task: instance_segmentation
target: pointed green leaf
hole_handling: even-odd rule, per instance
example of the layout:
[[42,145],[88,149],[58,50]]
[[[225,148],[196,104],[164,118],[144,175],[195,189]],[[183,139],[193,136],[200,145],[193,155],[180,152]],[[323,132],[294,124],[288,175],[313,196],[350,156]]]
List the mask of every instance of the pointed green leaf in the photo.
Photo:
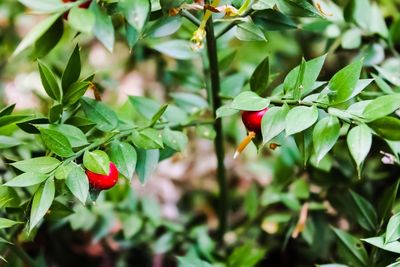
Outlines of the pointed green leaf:
[[137,149],[137,153],[138,159],[136,166],[136,172],[138,175],[139,179],[142,184],[145,184],[148,180],[150,176],[155,170],[157,166],[159,158],[159,154],[160,154],[158,149],[142,150],[144,149]]
[[37,41],[56,21],[62,14],[64,12],[59,12],[49,17],[41,22],[32,29],[24,38],[19,44],[11,56],[12,58],[16,56],[28,47]]
[[35,193],[32,202],[30,217],[30,221],[29,228],[30,231],[36,226],[45,215],[49,209],[54,199],[55,193],[55,188],[54,179],[52,178],[47,180],[44,184],[41,185]]
[[261,124],[261,128],[263,139],[263,144],[268,143],[271,139],[275,137],[279,134],[285,129],[285,124],[286,126],[285,120],[286,116],[289,111],[289,106],[285,105],[281,107],[271,107],[264,115]]
[[96,150],[91,152],[87,151],[84,154],[83,159],[83,163],[86,169],[87,169],[97,174],[99,174],[108,175],[110,170],[110,161],[108,155],[103,151],[99,150]]
[[118,122],[118,118],[115,112],[108,107],[104,104],[95,100],[86,97],[82,97],[81,100],[82,107],[87,117],[92,121],[96,123],[96,128],[102,131],[107,132],[111,131],[117,127]]
[[400,213],[397,213],[391,217],[388,223],[386,228],[385,239],[385,244],[389,243],[390,242],[396,241],[400,239]]
[[270,100],[259,96],[255,93],[250,91],[245,91],[236,96],[231,104],[232,108],[240,110],[257,111],[261,110],[269,106],[270,102]]
[[362,239],[363,241],[381,249],[395,253],[400,254],[400,242],[398,241],[391,242],[386,244],[384,242],[384,236],[375,236],[377,237],[365,238],[367,239]]
[[70,95],[70,86],[78,80],[81,72],[81,63],[79,50],[79,46],[77,45],[76,45],[73,52],[70,57],[63,73],[61,81],[63,93],[64,93],[64,97],[63,102],[68,101],[66,100],[71,97],[70,96],[67,98],[67,95]]
[[38,64],[41,80],[44,88],[49,97],[60,102],[62,98],[62,92],[55,77],[55,76],[49,67],[48,67],[42,62],[38,60]]
[[173,149],[177,151],[183,151],[186,146],[188,142],[188,139],[186,135],[181,132],[172,130],[167,127],[165,127],[163,133],[163,142],[168,146]]
[[16,168],[24,172],[48,173],[49,173],[59,166],[61,162],[57,159],[52,157],[35,157],[37,158],[33,158],[25,160],[12,163],[11,165]]
[[372,134],[369,128],[365,124],[361,124],[353,128],[349,132],[347,136],[347,143],[350,153],[356,164],[358,170],[369,152],[372,144]]
[[365,229],[369,231],[372,231],[376,229],[378,224],[377,215],[375,210],[371,203],[363,197],[353,191],[350,191],[353,200],[357,209],[355,212],[357,213],[357,220],[361,226]]
[[257,93],[259,94],[263,92],[267,87],[269,80],[269,74],[270,70],[269,63],[269,58],[267,55],[267,57],[263,59],[259,65],[256,68],[252,74],[250,80],[250,87],[252,91]]
[[313,133],[313,144],[315,153],[317,158],[317,162],[321,161],[324,156],[329,152],[336,143],[339,137],[340,131],[340,124],[338,119],[334,116],[329,116],[324,118],[317,123],[314,128]]
[[287,136],[300,132],[310,127],[317,121],[318,117],[318,110],[316,106],[307,107],[305,106],[298,106],[296,107],[295,107],[289,111],[286,117],[285,123],[286,133]]
[[89,182],[84,170],[80,166],[73,162],[69,164],[72,166],[69,168],[69,172],[65,180],[65,183],[73,195],[83,204],[85,204],[87,198],[89,193]]
[[26,187],[42,183],[49,176],[47,175],[42,173],[38,173],[28,172],[17,176],[5,183],[4,186],[15,187]]
[[93,29],[93,33],[95,36],[104,46],[109,52],[113,52],[115,37],[114,28],[111,17],[107,14],[107,12],[100,7],[97,3],[96,1],[92,1],[92,2],[89,9],[94,13],[95,17],[95,24]]
[[337,238],[342,249],[341,251],[345,257],[346,263],[352,266],[359,267],[364,267],[368,266],[368,256],[367,252],[362,244],[359,239],[342,230],[332,227],[332,231],[333,230]]
[[331,90],[329,98],[331,104],[337,104],[342,103],[350,99],[353,94],[354,89],[355,89],[360,76],[361,71],[363,64],[363,60],[357,60],[345,67],[336,73],[328,83],[328,88]]
[[132,178],[134,174],[137,161],[137,155],[136,151],[133,146],[128,143],[124,142],[115,141],[111,143],[109,154],[111,161],[115,163],[120,173],[128,179]]
[[371,101],[365,108],[362,114],[362,117],[366,119],[368,121],[372,121],[386,116],[392,113],[398,109],[400,108],[400,94],[390,94],[392,95],[387,95],[381,96]]
[[41,136],[44,143],[48,149],[57,155],[61,157],[69,157],[73,155],[74,155],[71,145],[67,138],[66,139],[65,135],[57,131],[49,129],[42,128],[38,129],[40,130]]

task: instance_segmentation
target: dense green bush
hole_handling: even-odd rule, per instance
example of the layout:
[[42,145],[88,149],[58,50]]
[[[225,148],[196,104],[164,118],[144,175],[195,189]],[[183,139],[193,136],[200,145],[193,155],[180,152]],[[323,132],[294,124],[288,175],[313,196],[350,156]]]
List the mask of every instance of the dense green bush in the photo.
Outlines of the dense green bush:
[[[96,1],[26,0],[0,2],[0,84],[3,108],[0,112],[0,242],[1,259],[9,266],[285,266],[400,266],[400,210],[398,201],[400,138],[400,30],[399,1],[339,0],[219,0],[209,1],[171,0],[100,0]],[[169,218],[162,210],[163,201],[155,197],[148,185],[160,162],[193,159],[191,166],[216,165],[208,186],[195,172],[187,172],[188,179],[176,185],[182,192],[177,204],[178,214]],[[240,140],[246,136],[246,129],[240,121],[242,111],[258,111],[266,108],[259,132],[249,132],[244,142],[253,141],[236,159],[232,160],[236,146],[241,151],[245,146]],[[120,88],[123,75],[134,71],[154,82],[145,85],[147,89],[125,97]],[[109,190],[103,190],[87,179],[87,171],[108,175],[111,161],[119,170],[119,182]],[[198,148],[214,142],[214,156]],[[32,73],[32,77],[24,83],[23,73]],[[100,43],[110,54],[101,53]],[[38,75],[42,85],[33,84]],[[167,165],[167,177],[173,167]]]

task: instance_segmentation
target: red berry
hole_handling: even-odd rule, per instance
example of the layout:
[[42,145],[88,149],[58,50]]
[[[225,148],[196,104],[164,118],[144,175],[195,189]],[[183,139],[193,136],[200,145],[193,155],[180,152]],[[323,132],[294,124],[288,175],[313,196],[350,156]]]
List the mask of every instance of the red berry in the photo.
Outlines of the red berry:
[[258,111],[244,111],[242,114],[242,120],[247,130],[250,132],[250,131],[258,133],[261,132],[261,122],[264,115],[268,108],[263,109]]
[[110,170],[108,175],[99,174],[86,170],[86,174],[88,178],[90,186],[98,190],[103,190],[111,188],[117,183],[118,179],[118,174],[119,176],[118,170],[115,164],[111,162],[110,163]]

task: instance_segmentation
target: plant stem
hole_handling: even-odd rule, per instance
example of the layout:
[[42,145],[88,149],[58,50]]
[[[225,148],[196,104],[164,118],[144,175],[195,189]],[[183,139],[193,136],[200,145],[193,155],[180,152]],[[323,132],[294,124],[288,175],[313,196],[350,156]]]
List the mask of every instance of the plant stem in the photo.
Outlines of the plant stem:
[[219,188],[218,217],[219,221],[218,238],[221,243],[227,227],[228,194],[227,189],[226,173],[224,163],[225,154],[224,149],[224,142],[222,126],[222,122],[220,118],[216,119],[216,111],[221,105],[221,99],[219,98],[220,82],[216,38],[215,39],[212,17],[210,17],[207,22],[206,27],[206,33],[207,49],[210,73],[211,87],[209,91],[209,99],[215,120],[214,124],[214,128],[216,135],[214,142],[216,156],[217,158],[217,176]]
[[[238,22],[240,21],[234,20],[231,22],[216,35],[216,39],[220,38],[223,35],[230,30],[235,26],[241,22]],[[241,17],[245,17],[251,14],[253,11],[252,9],[248,9],[242,16],[241,14]]]
[[190,21],[196,26],[199,27],[201,23],[197,18],[188,11],[184,9],[181,10],[181,15]]

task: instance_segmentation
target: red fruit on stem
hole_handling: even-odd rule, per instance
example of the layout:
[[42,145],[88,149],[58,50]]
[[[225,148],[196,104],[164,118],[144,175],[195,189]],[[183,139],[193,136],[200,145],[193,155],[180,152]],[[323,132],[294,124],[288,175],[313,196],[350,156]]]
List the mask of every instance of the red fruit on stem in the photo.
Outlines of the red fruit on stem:
[[110,170],[108,174],[108,175],[99,174],[86,170],[86,174],[88,178],[90,184],[92,188],[99,190],[103,190],[111,188],[117,183],[119,173],[117,168],[115,164],[111,162],[110,163]]
[[242,120],[247,130],[250,132],[260,133],[261,131],[261,122],[264,115],[268,108],[263,109],[258,111],[244,111],[242,114]]

